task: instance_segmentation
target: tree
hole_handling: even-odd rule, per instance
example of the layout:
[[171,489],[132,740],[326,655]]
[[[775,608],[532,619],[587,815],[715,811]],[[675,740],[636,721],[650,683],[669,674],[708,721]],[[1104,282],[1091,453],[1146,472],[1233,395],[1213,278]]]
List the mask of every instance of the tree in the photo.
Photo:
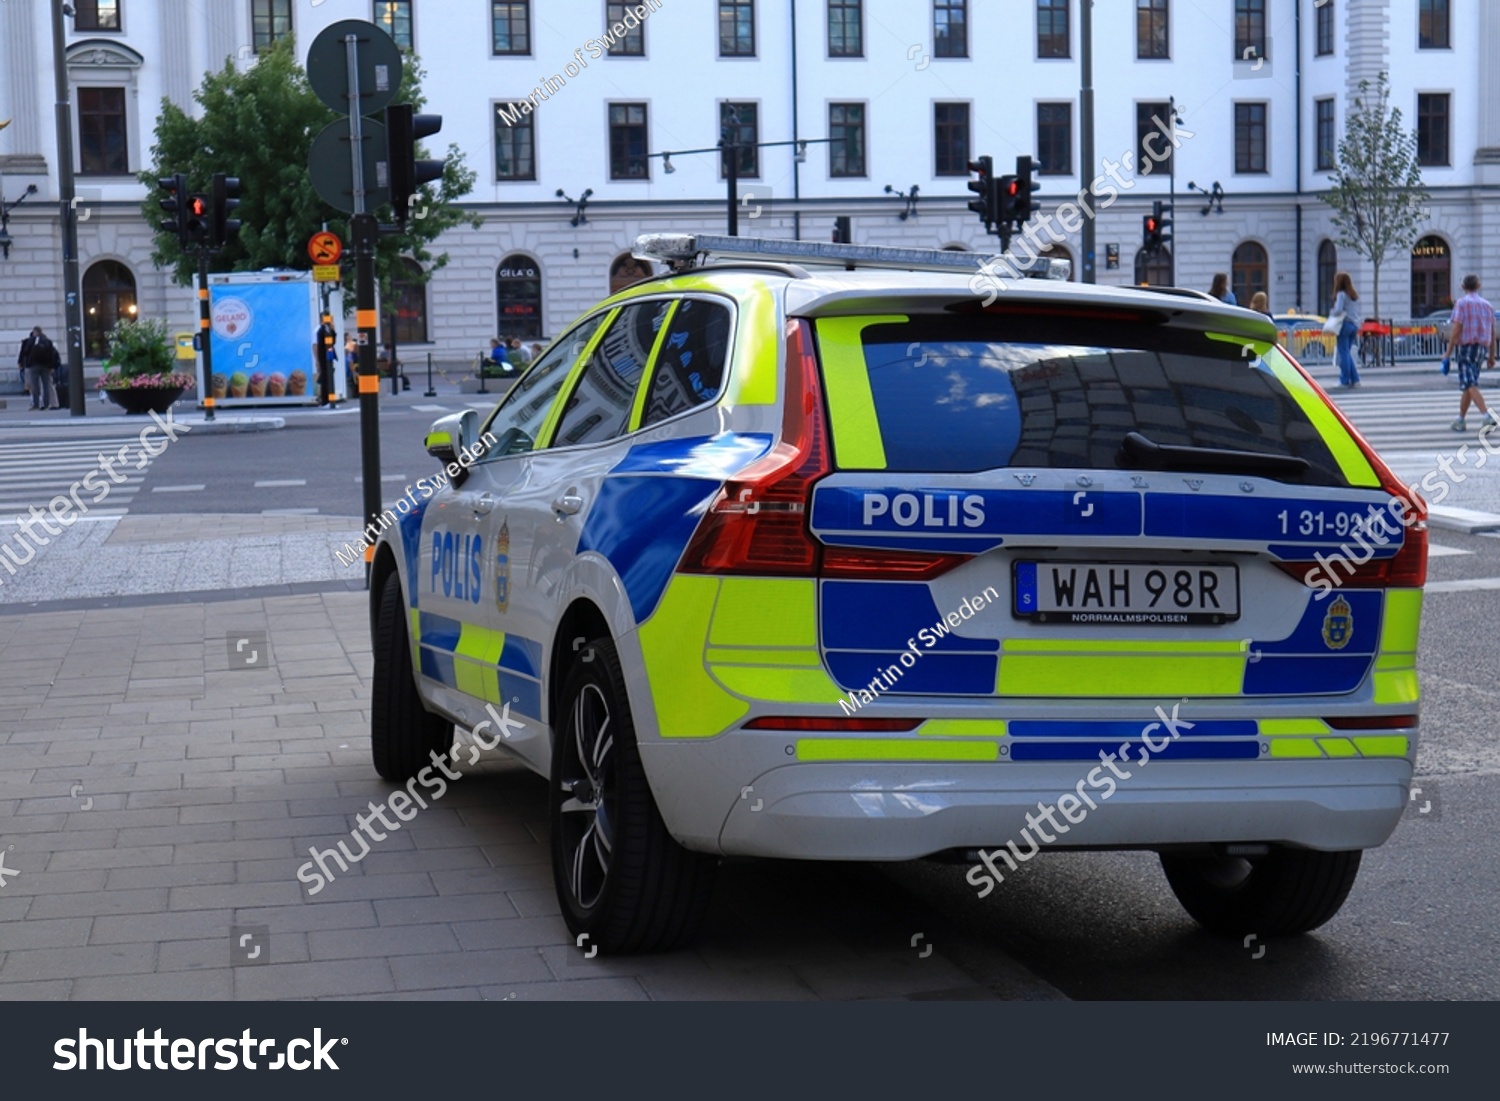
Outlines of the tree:
[[1423,189],[1415,134],[1403,128],[1401,111],[1390,107],[1387,75],[1382,73],[1373,88],[1368,80],[1362,81],[1337,151],[1337,166],[1332,178],[1332,187],[1322,198],[1335,212],[1333,220],[1341,243],[1372,263],[1374,278],[1374,317],[1379,318],[1379,280],[1382,263],[1391,253],[1410,249],[1425,219],[1423,211],[1429,198]]
[[[159,177],[185,172],[191,191],[207,193],[213,173],[221,172],[241,179],[240,233],[210,260],[210,271],[253,271],[273,266],[307,270],[311,265],[305,242],[324,225],[349,241],[348,215],[330,208],[312,189],[307,162],[313,138],[337,116],[316,98],[287,38],[242,72],[228,59],[220,72],[207,74],[194,96],[202,111],[196,119],[168,100],[163,100],[152,150],[153,165],[138,177],[149,189],[143,212],[153,229],[161,220]],[[446,230],[459,224],[480,225],[482,220],[454,204],[472,190],[476,177],[455,145],[449,145],[443,180],[426,188],[425,217],[411,219],[403,233],[380,235],[377,246],[377,270],[383,302],[394,303],[391,282],[406,255],[421,265],[424,281],[449,261],[446,253],[434,256],[427,247]],[[153,260],[158,267],[173,269],[176,282],[187,286],[196,272],[196,260],[183,252],[175,235],[155,230]],[[422,106],[420,63],[407,54],[397,101]],[[388,205],[377,213],[385,224],[395,220]]]

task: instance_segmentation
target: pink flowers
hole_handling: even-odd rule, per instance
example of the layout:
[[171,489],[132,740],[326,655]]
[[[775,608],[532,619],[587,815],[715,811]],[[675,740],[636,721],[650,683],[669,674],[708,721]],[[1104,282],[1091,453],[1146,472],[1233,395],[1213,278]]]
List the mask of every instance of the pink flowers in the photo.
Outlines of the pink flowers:
[[118,389],[158,389],[175,388],[190,389],[195,386],[195,376],[188,373],[165,373],[139,374],[127,377],[118,370],[111,370],[103,375],[96,384],[99,390]]

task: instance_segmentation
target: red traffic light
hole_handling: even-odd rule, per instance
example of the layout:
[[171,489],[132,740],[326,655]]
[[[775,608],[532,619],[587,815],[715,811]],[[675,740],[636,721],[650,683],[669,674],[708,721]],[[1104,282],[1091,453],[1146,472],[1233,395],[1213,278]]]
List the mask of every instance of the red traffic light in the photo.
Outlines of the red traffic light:
[[195,195],[190,199],[189,209],[192,216],[200,218],[206,216],[208,211],[208,203],[204,196],[200,195]]
[[1159,227],[1156,219],[1148,216],[1145,225],[1148,232],[1155,234]]
[[1012,178],[1007,188],[1007,195],[1013,198],[1019,194],[1019,182],[1013,178]]

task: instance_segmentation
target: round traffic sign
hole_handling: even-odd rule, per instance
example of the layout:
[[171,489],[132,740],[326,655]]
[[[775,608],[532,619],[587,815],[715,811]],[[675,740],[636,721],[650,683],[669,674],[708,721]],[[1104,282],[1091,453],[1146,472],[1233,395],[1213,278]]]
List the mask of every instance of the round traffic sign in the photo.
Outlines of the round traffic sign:
[[[314,139],[309,155],[309,173],[316,193],[335,209],[349,213],[357,213],[353,197],[353,174],[348,119],[338,119],[331,123]],[[366,189],[365,211],[372,213],[390,201],[389,179],[383,161],[387,145],[384,126],[371,119],[362,119],[364,140],[362,154],[363,173]]]
[[376,24],[361,20],[343,20],[332,24],[317,35],[308,52],[306,68],[309,83],[317,98],[332,110],[344,115],[350,114],[348,61],[346,38],[352,35],[356,39],[360,101],[357,113],[368,116],[380,112],[395,99],[403,73],[401,52],[387,32]]
[[308,245],[308,253],[315,265],[331,265],[337,263],[342,254],[343,246],[339,237],[331,232],[323,231],[314,234],[310,239]]

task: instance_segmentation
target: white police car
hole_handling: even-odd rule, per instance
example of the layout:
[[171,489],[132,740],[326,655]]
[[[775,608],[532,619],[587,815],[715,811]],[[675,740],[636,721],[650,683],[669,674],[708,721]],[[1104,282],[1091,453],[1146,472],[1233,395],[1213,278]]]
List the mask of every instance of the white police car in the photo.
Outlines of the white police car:
[[567,925],[610,952],[661,948],[684,942],[701,920],[719,856],[888,860],[937,856],[969,859],[976,888],[1044,845],[1159,851],[1171,887],[1193,916],[1212,929],[1268,935],[1312,929],[1344,903],[1364,849],[1383,843],[1402,815],[1415,754],[1418,702],[1415,660],[1426,556],[1424,510],[1281,349],[1269,320],[1191,292],[1151,292],[984,276],[970,254],[671,236],[640,241],[641,254],[681,269],[615,294],[568,329],[481,423],[473,412],[437,422],[427,444],[438,459],[484,453],[382,536],[373,559],[374,762],[382,777],[406,781],[451,747],[455,724],[478,726],[549,781],[554,875]]

